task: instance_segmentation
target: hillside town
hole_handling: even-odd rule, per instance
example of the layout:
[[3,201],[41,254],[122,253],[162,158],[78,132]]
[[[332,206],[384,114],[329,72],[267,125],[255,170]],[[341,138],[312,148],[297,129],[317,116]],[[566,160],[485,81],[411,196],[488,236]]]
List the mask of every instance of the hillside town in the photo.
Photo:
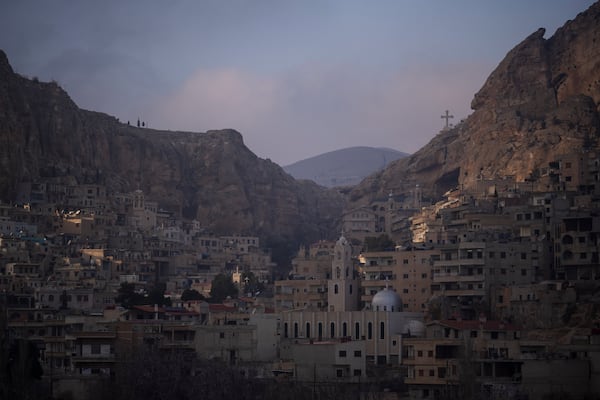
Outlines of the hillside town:
[[[474,392],[491,399],[594,398],[600,395],[600,203],[600,154],[584,152],[560,158],[522,182],[512,177],[480,177],[476,190],[455,189],[437,203],[423,198],[417,182],[408,195],[390,195],[363,207],[347,210],[341,218],[339,238],[301,245],[285,277],[257,236],[214,235],[199,221],[185,220],[138,191],[114,194],[102,184],[69,184],[50,178],[21,184],[15,204],[0,204],[0,267],[2,349],[10,368],[28,356],[42,369],[36,375],[38,397],[87,398],[99,382],[114,381],[126,359],[147,349],[222,363],[257,382],[295,383],[315,391],[318,385],[346,385],[363,399],[375,393],[385,398],[436,399],[472,398]],[[22,383],[34,379],[24,372]]]

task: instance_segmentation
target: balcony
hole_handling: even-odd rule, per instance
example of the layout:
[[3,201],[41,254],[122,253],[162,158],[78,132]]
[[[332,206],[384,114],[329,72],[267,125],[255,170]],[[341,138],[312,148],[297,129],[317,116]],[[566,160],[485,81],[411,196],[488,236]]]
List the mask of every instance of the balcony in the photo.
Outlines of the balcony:
[[472,297],[483,297],[486,293],[484,289],[444,289],[442,288],[438,291],[435,292],[438,294],[442,294],[448,297],[457,297],[461,296]]
[[463,266],[484,266],[486,261],[482,258],[459,258],[461,259],[442,260],[438,260],[434,261],[434,268],[439,268]]
[[437,283],[458,282],[482,282],[485,280],[485,276],[481,274],[475,275],[469,275],[461,274],[453,272],[449,273],[443,272],[438,273],[433,273],[433,282]]

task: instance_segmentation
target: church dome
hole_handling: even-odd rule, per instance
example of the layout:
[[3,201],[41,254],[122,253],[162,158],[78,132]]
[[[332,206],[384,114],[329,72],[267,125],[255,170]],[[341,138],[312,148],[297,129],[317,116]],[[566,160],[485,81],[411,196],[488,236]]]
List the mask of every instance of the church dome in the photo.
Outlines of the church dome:
[[372,309],[375,311],[402,311],[402,301],[400,296],[394,291],[386,287],[375,294],[372,299]]
[[418,320],[409,320],[407,324],[405,325],[402,333],[407,334],[413,337],[423,337],[425,333],[425,324],[422,322]]

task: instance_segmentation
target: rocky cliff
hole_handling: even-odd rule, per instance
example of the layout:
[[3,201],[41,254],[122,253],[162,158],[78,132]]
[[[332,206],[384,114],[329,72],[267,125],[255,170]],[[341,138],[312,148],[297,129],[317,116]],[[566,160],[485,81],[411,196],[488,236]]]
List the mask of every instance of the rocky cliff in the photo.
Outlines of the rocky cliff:
[[461,186],[465,188],[472,187],[477,179],[513,175],[518,180],[524,180],[535,170],[562,155],[586,148],[599,150],[600,122],[599,110],[600,96],[600,3],[596,3],[559,29],[548,39],[544,39],[544,28],[533,33],[508,53],[474,97],[471,106],[474,111],[465,121],[454,128],[440,133],[423,148],[411,156],[397,161],[385,170],[368,177],[351,192],[351,206],[365,203],[390,191],[395,193],[406,192],[419,183],[425,196],[437,198],[450,188]]
[[121,192],[142,189],[148,198],[159,202],[160,206],[180,212],[183,216],[198,219],[216,233],[258,234],[262,236],[281,235],[300,241],[315,241],[330,232],[343,207],[343,199],[337,192],[325,190],[313,183],[296,181],[271,161],[258,158],[244,144],[240,133],[230,130],[201,133],[160,131],[129,126],[108,115],[80,109],[57,84],[27,79],[13,72],[5,54],[0,51],[0,200],[13,201],[18,183],[33,181],[41,177],[59,177],[68,182],[104,182],[110,191]]

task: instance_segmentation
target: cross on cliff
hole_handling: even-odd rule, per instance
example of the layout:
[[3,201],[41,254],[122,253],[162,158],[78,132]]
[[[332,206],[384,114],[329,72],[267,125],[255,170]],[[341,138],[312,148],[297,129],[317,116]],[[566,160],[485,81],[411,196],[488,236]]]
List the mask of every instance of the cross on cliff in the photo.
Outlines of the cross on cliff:
[[448,129],[449,127],[449,119],[454,118],[454,116],[449,114],[449,110],[446,110],[445,113],[445,115],[442,115],[441,118],[446,120],[445,125],[445,129]]

